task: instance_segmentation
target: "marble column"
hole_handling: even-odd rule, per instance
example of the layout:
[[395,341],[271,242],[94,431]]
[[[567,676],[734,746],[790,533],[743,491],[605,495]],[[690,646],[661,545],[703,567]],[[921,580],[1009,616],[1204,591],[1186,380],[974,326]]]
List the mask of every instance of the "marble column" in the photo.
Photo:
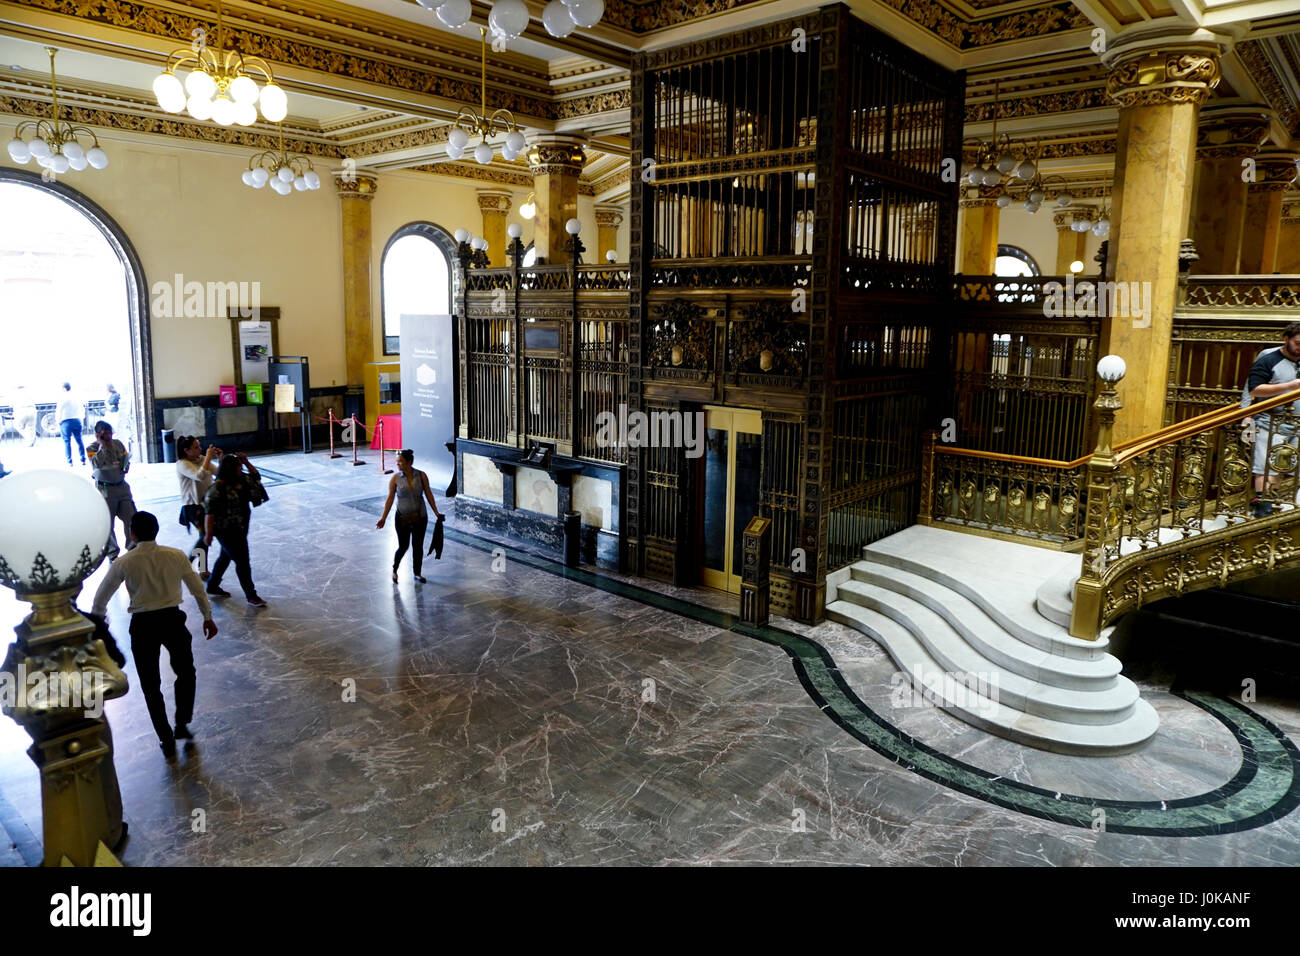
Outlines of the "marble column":
[[1281,237],[1284,194],[1297,175],[1296,154],[1276,149],[1268,149],[1261,152],[1256,159],[1255,181],[1248,184],[1245,224],[1238,271],[1247,275],[1270,275],[1275,271]]
[[1287,208],[1281,217],[1277,259],[1275,265],[1275,271],[1285,275],[1300,275],[1300,203]]
[[510,193],[503,190],[491,190],[479,189],[476,194],[482,217],[482,236],[488,243],[487,253],[491,267],[501,267],[507,264],[506,252],[507,238],[506,234],[507,216],[513,206]]
[[535,139],[528,155],[530,170],[534,178],[534,189],[537,211],[534,220],[534,241],[537,264],[560,264],[568,262],[566,222],[577,215],[578,179],[586,160],[581,138],[565,136],[548,136]]
[[993,275],[997,253],[999,218],[1000,210],[996,203],[996,197],[983,187],[968,190],[968,196],[960,201],[961,221],[961,254],[960,273],[970,275]]
[[1220,80],[1219,58],[1224,46],[1212,40],[1173,44],[1152,50],[1149,34],[1126,42],[1121,34],[1103,57],[1108,68],[1107,91],[1120,107],[1112,211],[1114,229],[1107,275],[1116,282],[1136,283],[1140,306],[1129,308],[1126,315],[1111,314],[1102,317],[1102,354],[1118,353],[1137,374],[1130,374],[1121,385],[1123,407],[1116,419],[1114,441],[1122,441],[1162,427],[1173,313],[1177,293],[1179,248],[1188,226],[1199,108]]
[[1246,222],[1247,180],[1244,174],[1243,160],[1254,157],[1260,144],[1268,132],[1268,116],[1263,107],[1247,108],[1232,107],[1206,109],[1200,118],[1197,134],[1197,159],[1191,231],[1199,257],[1190,270],[1196,274],[1237,274],[1242,239]]
[[[598,230],[598,238],[595,250],[595,262],[600,263],[606,262],[606,253],[611,250],[618,252],[617,237],[618,229],[624,218],[624,208],[616,205],[597,205],[595,211],[596,222]],[[626,256],[618,256],[619,261],[626,261]]]
[[1086,251],[1087,232],[1076,232],[1071,227],[1072,223],[1088,216],[1089,211],[1082,208],[1071,208],[1053,215],[1053,220],[1058,232],[1058,245],[1054,275],[1069,275],[1071,263],[1082,260]]
[[371,201],[377,189],[377,178],[350,171],[334,176],[341,202],[346,372],[348,390],[350,411],[362,412],[358,397],[363,395],[365,366],[374,360],[374,343],[372,322],[372,260]]

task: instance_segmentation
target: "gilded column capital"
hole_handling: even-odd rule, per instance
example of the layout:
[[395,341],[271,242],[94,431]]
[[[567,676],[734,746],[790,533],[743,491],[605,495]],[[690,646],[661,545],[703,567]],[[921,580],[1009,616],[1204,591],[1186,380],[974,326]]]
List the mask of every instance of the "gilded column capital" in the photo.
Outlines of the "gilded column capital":
[[1221,78],[1218,47],[1213,44],[1182,49],[1162,50],[1142,49],[1118,53],[1109,63],[1110,71],[1107,77],[1107,93],[1123,107],[1193,103],[1202,106]]
[[481,213],[485,214],[498,213],[504,215],[509,213],[512,207],[512,198],[510,192],[493,190],[476,190],[477,200]]
[[378,186],[377,177],[371,174],[358,173],[354,170],[334,171],[334,179],[340,198],[359,199],[368,201],[373,198]]
[[1271,115],[1266,107],[1244,107],[1212,108],[1203,110],[1199,118],[1197,133],[1197,154],[1205,158],[1240,158],[1253,157],[1269,134]]
[[982,186],[970,187],[963,191],[958,205],[962,208],[981,208],[996,205],[997,198],[1003,194],[1004,190],[1001,185],[989,187]]
[[598,227],[617,228],[624,220],[624,210],[621,206],[598,205],[595,209],[595,219]]
[[1284,192],[1292,186],[1300,173],[1300,156],[1295,153],[1276,149],[1267,149],[1260,152],[1256,158],[1255,169],[1255,178],[1253,182],[1249,182],[1248,187],[1251,191],[1270,192]]
[[530,171],[535,177],[545,175],[578,176],[584,167],[586,159],[585,152],[581,141],[573,138],[548,138],[535,140],[528,153]]

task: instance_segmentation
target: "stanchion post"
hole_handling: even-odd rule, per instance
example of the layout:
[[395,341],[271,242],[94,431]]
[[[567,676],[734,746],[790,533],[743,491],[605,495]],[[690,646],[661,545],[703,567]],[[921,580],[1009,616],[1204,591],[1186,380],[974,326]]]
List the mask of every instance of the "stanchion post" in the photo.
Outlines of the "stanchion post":
[[335,451],[333,431],[333,425],[337,420],[342,425],[342,421],[333,419],[332,406],[328,410],[328,416],[330,448],[329,458],[333,459],[340,458],[344,455]]
[[384,427],[383,417],[380,417],[377,422],[378,436],[381,449],[381,474],[392,474],[392,470],[386,468],[386,448],[383,431]]
[[357,434],[361,427],[356,418],[354,413],[351,420],[353,428],[352,442],[353,450],[353,466],[364,465],[366,461],[358,459],[357,450]]

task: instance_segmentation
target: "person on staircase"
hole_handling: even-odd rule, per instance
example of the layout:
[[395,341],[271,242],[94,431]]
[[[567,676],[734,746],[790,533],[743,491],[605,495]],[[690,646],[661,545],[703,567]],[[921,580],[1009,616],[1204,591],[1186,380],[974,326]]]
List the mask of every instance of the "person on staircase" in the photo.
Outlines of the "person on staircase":
[[[1265,492],[1273,490],[1284,475],[1276,467],[1283,456],[1274,456],[1276,460],[1270,463],[1270,453],[1281,444],[1293,445],[1300,434],[1297,424],[1300,420],[1300,393],[1290,407],[1279,407],[1273,413],[1265,412],[1253,416],[1255,430],[1253,464],[1255,498],[1251,502],[1252,514],[1259,518],[1273,513],[1274,504],[1265,498]],[[1251,403],[1289,392],[1300,392],[1300,375],[1297,371],[1300,360],[1300,322],[1291,322],[1283,329],[1282,346],[1261,352],[1251,367],[1246,387]],[[1300,455],[1291,455],[1291,466],[1285,474],[1289,477],[1295,477],[1296,466],[1300,466]]]

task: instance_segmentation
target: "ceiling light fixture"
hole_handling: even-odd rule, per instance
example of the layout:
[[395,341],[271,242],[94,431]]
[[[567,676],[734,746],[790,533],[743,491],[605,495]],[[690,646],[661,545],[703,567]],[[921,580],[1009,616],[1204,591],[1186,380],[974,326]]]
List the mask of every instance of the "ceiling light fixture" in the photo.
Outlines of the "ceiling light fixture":
[[281,195],[287,195],[292,191],[307,191],[320,189],[321,183],[319,175],[315,172],[309,159],[301,154],[289,154],[285,149],[283,129],[281,125],[279,151],[267,150],[253,156],[241,177],[244,184],[256,189],[261,189],[269,184],[274,191]]
[[992,113],[993,123],[991,139],[988,145],[977,141],[975,145],[975,165],[964,170],[964,175],[971,186],[992,187],[1001,185],[1006,175],[1008,185],[1033,180],[1038,171],[1034,153],[1029,151],[1018,156],[1009,135],[1004,133],[1000,145],[997,131],[999,82],[995,79],[994,98]]
[[[164,70],[152,83],[159,107],[170,113],[186,111],[197,120],[211,119],[223,126],[237,125],[248,126],[256,122],[259,105],[262,116],[269,122],[280,122],[287,116],[287,99],[282,88],[277,85],[269,65],[259,57],[244,57],[235,50],[224,48],[224,22],[222,5],[218,1],[216,47],[207,46],[205,31],[196,27],[194,43],[188,48],[179,48],[169,55]],[[174,72],[185,64],[192,64],[183,85]],[[265,85],[260,88],[248,71],[256,71],[265,77]]]
[[[46,47],[50,62],[52,108],[51,120],[29,120],[17,125],[14,137],[6,144],[10,159],[19,164],[25,164],[33,157],[44,171],[42,177],[49,182],[56,175],[72,170],[77,172],[87,168],[102,169],[108,165],[108,156],[100,146],[95,133],[86,127],[60,121],[54,62],[57,49]],[[89,148],[80,141],[81,136],[90,137]],[[32,139],[24,140],[26,134],[32,134]]]
[[[556,38],[567,38],[577,27],[592,28],[602,19],[604,11],[604,0],[552,0],[543,8],[542,21],[547,33]],[[529,25],[530,14],[524,0],[497,0],[489,8],[489,26],[494,36],[509,40],[519,38]],[[466,25],[472,17],[471,0],[416,0],[420,5],[435,11],[438,18],[445,26],[455,29]]]
[[526,137],[516,123],[512,113],[506,109],[498,109],[488,114],[486,107],[486,29],[480,28],[482,53],[481,92],[480,111],[468,106],[460,108],[454,127],[449,131],[447,141],[447,156],[455,161],[464,157],[471,135],[481,136],[481,142],[473,151],[474,160],[483,165],[490,165],[495,155],[496,149],[489,141],[493,135],[505,134],[501,149],[502,158],[512,162],[527,146]]

